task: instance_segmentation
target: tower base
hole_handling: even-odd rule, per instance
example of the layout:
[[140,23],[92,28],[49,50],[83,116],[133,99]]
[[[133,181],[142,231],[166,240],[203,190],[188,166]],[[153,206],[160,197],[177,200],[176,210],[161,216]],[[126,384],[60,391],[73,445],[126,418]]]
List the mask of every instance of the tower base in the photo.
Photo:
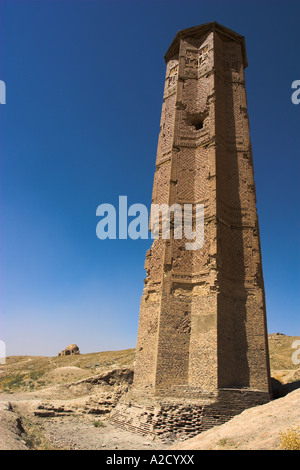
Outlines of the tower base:
[[187,399],[171,397],[148,397],[139,395],[138,391],[130,392],[125,396],[111,412],[109,422],[118,428],[142,435],[160,438],[181,439],[192,437],[217,425],[223,424],[246,409],[267,403],[271,396],[267,393],[249,389],[221,389],[214,393],[202,393],[195,391],[198,399]]

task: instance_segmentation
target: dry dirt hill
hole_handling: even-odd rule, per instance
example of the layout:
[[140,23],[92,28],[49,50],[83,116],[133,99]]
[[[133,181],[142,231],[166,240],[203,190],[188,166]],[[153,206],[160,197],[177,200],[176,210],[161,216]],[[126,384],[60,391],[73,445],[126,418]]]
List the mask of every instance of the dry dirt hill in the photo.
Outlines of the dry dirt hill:
[[[111,410],[132,383],[135,349],[120,351],[113,351],[72,356],[52,357],[9,357],[6,364],[0,366],[0,414],[1,420],[0,449],[122,449],[165,449],[171,444],[163,441],[154,441],[119,430],[109,425],[107,418]],[[232,449],[237,448],[278,448],[280,441],[280,432],[286,432],[289,427],[296,428],[299,423],[300,385],[300,367],[291,360],[293,352],[292,343],[300,337],[291,337],[278,334],[269,336],[271,372],[276,397],[282,397],[262,406],[248,410],[224,425],[217,427],[179,445],[194,448]]]
[[70,383],[77,380],[99,374],[104,371],[114,368],[127,367],[132,367],[134,362],[135,352],[134,348],[128,350],[103,352],[69,356],[41,357],[33,356],[16,356],[6,357],[6,365],[0,365],[0,391],[4,393],[11,393],[23,391],[30,391],[34,392],[45,388],[46,387]]
[[297,450],[300,450],[300,416],[299,412],[300,400],[300,388],[281,398],[271,401],[270,403],[249,409],[236,416],[228,422],[220,426],[215,427],[181,443],[176,444],[172,448],[178,450],[278,450],[284,442],[284,436],[291,441],[292,445],[297,446]]

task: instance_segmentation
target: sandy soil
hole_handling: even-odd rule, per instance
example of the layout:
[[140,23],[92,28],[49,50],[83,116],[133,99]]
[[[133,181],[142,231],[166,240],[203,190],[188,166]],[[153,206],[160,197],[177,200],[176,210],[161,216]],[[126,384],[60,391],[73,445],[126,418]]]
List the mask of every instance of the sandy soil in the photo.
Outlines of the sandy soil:
[[23,397],[14,397],[18,399],[13,402],[2,402],[1,407],[1,422],[0,445],[0,450],[24,450],[29,448],[26,443],[28,440],[24,432],[23,425],[31,440],[32,436],[35,442],[41,449],[86,450],[103,450],[107,449],[111,450],[118,449],[122,450],[141,449],[163,449],[168,447],[167,443],[147,437],[140,436],[126,431],[120,430],[108,424],[107,420],[95,415],[83,414],[74,414],[51,417],[38,417],[33,415],[33,411],[41,402],[38,400],[24,400]]
[[87,397],[81,397],[69,400],[51,400],[51,406],[57,409],[63,404],[65,412],[60,415],[45,417],[35,416],[34,412],[43,402],[41,393],[39,397],[24,393],[16,394],[12,397],[3,395],[0,407],[1,419],[0,449],[22,450],[32,446],[32,438],[35,446],[46,449],[89,450],[117,449],[124,450],[138,449],[215,450],[275,450],[280,448],[280,432],[286,432],[289,428],[300,429],[300,387],[284,397],[272,401],[268,404],[249,409],[234,418],[227,423],[213,428],[191,439],[173,444],[170,442],[141,436],[115,428],[108,423],[106,418],[92,414],[68,413],[68,409],[77,408],[85,403]]
[[[1,394],[0,399],[0,450],[47,449],[54,450],[58,449],[71,450],[114,450],[163,449],[171,445],[161,440],[145,437],[115,428],[108,423],[108,413],[106,412],[115,396],[126,389],[126,384],[120,382],[111,384],[98,383],[96,376],[72,383],[54,386],[32,392],[19,392],[11,394]],[[37,416],[37,413],[46,413],[45,416]]]
[[175,445],[172,448],[179,450],[209,450],[222,450],[226,449],[235,450],[278,450],[280,446],[280,433],[285,432],[290,428],[298,428],[300,433],[300,389],[297,389],[286,396],[282,398],[271,401],[270,403],[246,410],[228,422],[220,426],[215,427],[191,439]]
[[0,402],[0,450],[27,450],[28,448],[25,442],[22,438],[23,430],[20,419],[18,414],[14,413],[11,408],[9,402]]

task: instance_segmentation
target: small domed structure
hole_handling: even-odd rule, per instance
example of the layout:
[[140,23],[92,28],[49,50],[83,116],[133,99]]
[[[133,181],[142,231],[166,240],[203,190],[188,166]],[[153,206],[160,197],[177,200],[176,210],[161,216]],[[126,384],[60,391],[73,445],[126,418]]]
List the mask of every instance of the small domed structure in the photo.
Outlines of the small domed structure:
[[80,354],[80,352],[79,347],[75,344],[71,344],[68,346],[63,350],[59,353],[58,352],[58,356],[72,355],[76,355]]

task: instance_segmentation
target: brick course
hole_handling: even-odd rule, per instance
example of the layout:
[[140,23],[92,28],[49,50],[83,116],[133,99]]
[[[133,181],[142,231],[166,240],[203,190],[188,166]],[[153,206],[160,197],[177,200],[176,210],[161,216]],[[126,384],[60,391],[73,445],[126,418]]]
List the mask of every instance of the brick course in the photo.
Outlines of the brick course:
[[[251,143],[250,144],[244,69],[247,65],[244,37],[216,23],[211,23],[178,32],[165,57],[167,66],[154,180],[152,202],[156,204],[204,204],[204,246],[199,250],[185,250],[186,239],[155,240],[146,255],[145,267],[147,276],[141,302],[134,381],[130,406],[127,411],[125,402],[115,409],[112,422],[126,427],[134,409],[136,423],[130,426],[138,428],[140,405],[144,418],[144,428],[155,433],[173,430],[193,433],[225,420],[244,409],[267,401],[270,397],[270,379],[264,289]],[[148,406],[143,403],[144,399],[150,400]]]

